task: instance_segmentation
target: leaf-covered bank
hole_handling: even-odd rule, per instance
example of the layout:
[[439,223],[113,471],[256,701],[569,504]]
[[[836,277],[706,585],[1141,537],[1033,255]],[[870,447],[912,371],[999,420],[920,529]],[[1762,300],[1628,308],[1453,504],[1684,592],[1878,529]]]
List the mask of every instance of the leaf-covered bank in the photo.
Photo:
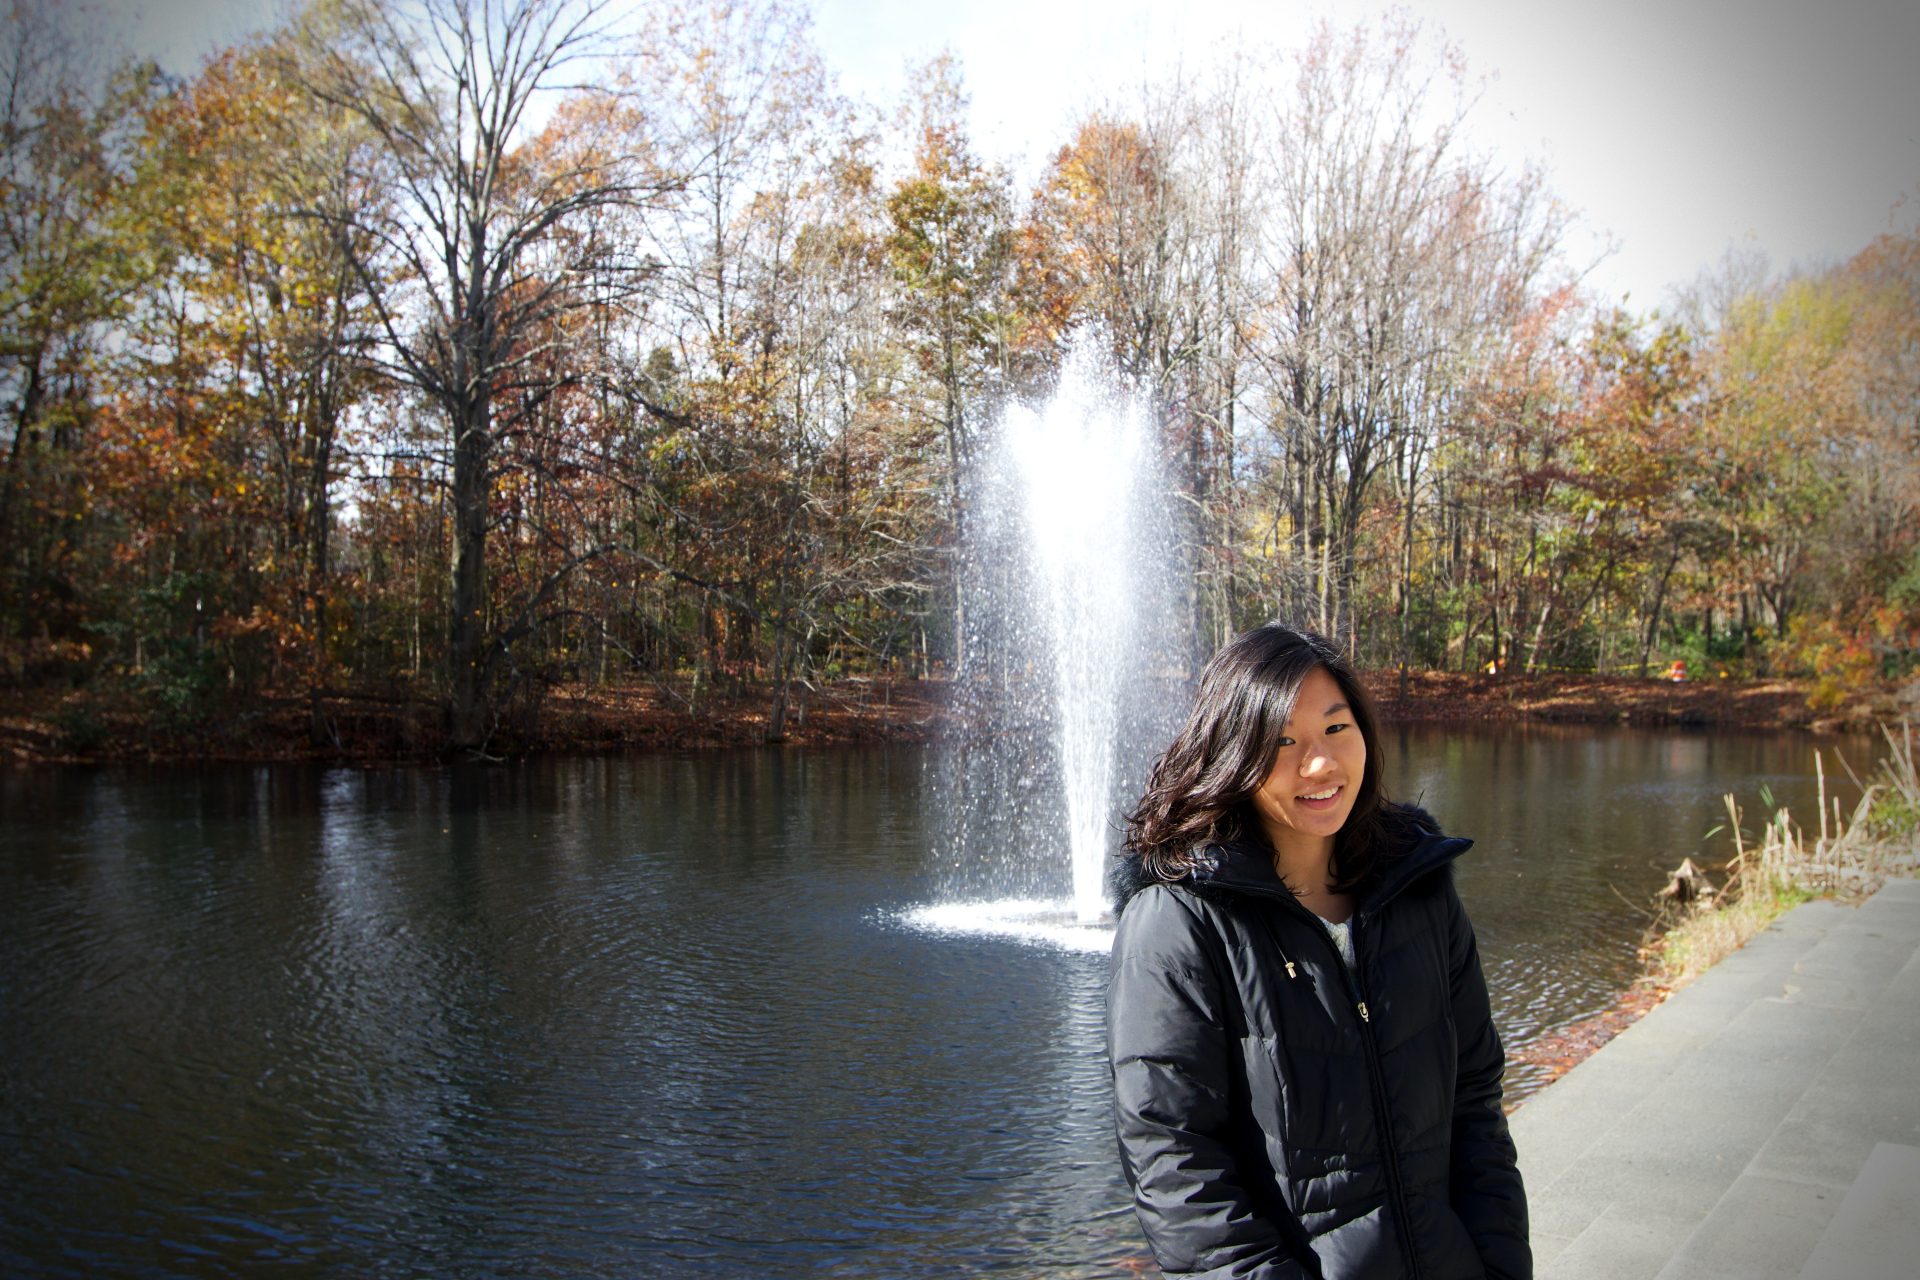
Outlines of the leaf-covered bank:
[[[379,693],[265,693],[194,722],[153,720],[138,700],[111,701],[87,693],[0,697],[0,760],[28,763],[323,761],[362,765],[432,761],[448,757],[444,704],[429,691],[404,689]],[[613,751],[681,750],[762,745],[769,741],[765,690],[749,687],[704,692],[691,686],[632,681],[615,686],[577,686],[546,691],[538,698],[505,704],[488,729],[491,756],[568,755]],[[801,746],[927,741],[946,720],[944,687],[927,682],[854,680],[800,691],[791,703],[783,743]]]
[[[372,692],[296,690],[250,694],[198,715],[157,717],[146,701],[93,688],[0,690],[0,761],[33,762],[322,760],[366,764],[437,759],[447,754],[443,705],[429,687]],[[1729,681],[1695,687],[1633,678],[1559,674],[1494,678],[1446,672],[1407,672],[1373,672],[1368,674],[1386,723],[1612,725],[1683,729],[1812,730],[1870,725],[1881,706],[1899,701],[1899,687],[1887,686],[1841,721],[1819,716],[1808,707],[1805,680]],[[495,756],[743,746],[768,742],[768,689],[743,682],[718,688],[683,680],[561,685],[503,705],[488,731]],[[801,745],[929,741],[938,735],[968,731],[950,710],[952,687],[946,680],[845,678],[806,685],[791,695],[784,742]]]

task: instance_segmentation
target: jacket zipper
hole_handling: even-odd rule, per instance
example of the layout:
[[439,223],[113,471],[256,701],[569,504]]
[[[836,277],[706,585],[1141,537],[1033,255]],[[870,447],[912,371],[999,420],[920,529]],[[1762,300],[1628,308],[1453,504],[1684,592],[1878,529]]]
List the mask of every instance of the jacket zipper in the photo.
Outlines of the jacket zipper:
[[[1422,1273],[1410,1235],[1410,1225],[1398,1155],[1375,1034],[1373,1030],[1360,968],[1361,913],[1356,912],[1352,918],[1356,962],[1353,972],[1349,972],[1336,944],[1323,926],[1315,927],[1333,958],[1333,964],[1358,1015],[1376,1121],[1382,1136],[1389,1197],[1394,1209],[1397,1241],[1410,1276],[1417,1280]],[[1269,938],[1279,953],[1289,979],[1297,977],[1294,964],[1286,954],[1272,920],[1266,922]],[[1308,911],[1296,901],[1292,900],[1294,910]],[[1278,895],[1261,893],[1277,899]]]
[[[1350,996],[1354,996],[1361,1023],[1361,1034],[1366,1054],[1377,1119],[1382,1132],[1389,1195],[1395,1209],[1396,1233],[1411,1276],[1418,1280],[1422,1272],[1410,1234],[1411,1228],[1391,1114],[1386,1093],[1375,1032],[1371,1025],[1360,961],[1362,915],[1356,911],[1352,927],[1356,960],[1353,972],[1347,975]],[[1345,964],[1334,947],[1338,969],[1345,973]],[[1328,946],[1333,949],[1333,940],[1327,937]]]

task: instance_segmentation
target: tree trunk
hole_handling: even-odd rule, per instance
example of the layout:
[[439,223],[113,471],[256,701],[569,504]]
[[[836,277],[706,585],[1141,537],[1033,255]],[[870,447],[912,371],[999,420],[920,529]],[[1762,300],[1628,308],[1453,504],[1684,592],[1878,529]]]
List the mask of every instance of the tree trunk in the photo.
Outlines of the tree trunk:
[[325,441],[316,439],[309,486],[306,539],[308,545],[307,584],[308,609],[312,631],[311,680],[315,695],[311,701],[310,740],[313,746],[329,745],[334,735],[321,710],[319,692],[327,684],[327,585],[330,551],[330,509],[329,480],[331,432]]
[[489,737],[487,696],[490,670],[487,617],[486,537],[489,513],[488,472],[490,463],[489,404],[483,397],[464,404],[456,430],[452,487],[454,556],[449,654],[450,695],[449,746],[455,750],[478,750]]
[[36,428],[42,396],[41,354],[36,350],[27,365],[27,375],[19,403],[4,485],[0,490],[0,548],[10,545],[12,519],[22,468],[30,456],[26,447]]
[[774,625],[773,699],[765,741],[777,744],[786,738],[786,720],[789,706],[792,665],[792,649],[788,611],[788,568],[783,563],[773,615]]
[[1400,691],[1403,698],[1406,692],[1406,673],[1410,663],[1411,599],[1417,495],[1414,477],[1417,460],[1410,458],[1408,464],[1403,514],[1400,577],[1397,606],[1398,624],[1397,642],[1400,672]]
[[1532,675],[1536,671],[1543,643],[1545,629],[1554,609],[1554,597],[1550,595],[1544,602],[1536,623],[1525,668],[1526,675]]
[[1491,655],[1490,665],[1494,673],[1498,674],[1500,669],[1501,623],[1501,594],[1498,543],[1490,547],[1489,558],[1492,586],[1490,605]]
[[1664,605],[1664,597],[1670,578],[1680,555],[1676,548],[1671,554],[1658,582],[1643,636],[1639,664],[1639,675],[1643,678],[1647,677],[1652,647],[1657,633],[1658,624]]

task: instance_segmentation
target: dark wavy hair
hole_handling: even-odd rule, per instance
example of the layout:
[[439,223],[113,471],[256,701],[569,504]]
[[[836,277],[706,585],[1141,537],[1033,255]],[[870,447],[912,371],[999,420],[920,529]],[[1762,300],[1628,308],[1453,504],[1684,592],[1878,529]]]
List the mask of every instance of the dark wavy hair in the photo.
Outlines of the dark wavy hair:
[[1203,671],[1194,704],[1175,740],[1152,766],[1144,794],[1127,820],[1126,847],[1138,854],[1148,875],[1171,883],[1193,871],[1199,854],[1209,844],[1265,839],[1253,814],[1251,797],[1268,776],[1303,680],[1316,668],[1324,668],[1339,685],[1367,749],[1365,768],[1348,818],[1335,837],[1331,871],[1336,892],[1350,892],[1367,880],[1395,824],[1380,783],[1384,762],[1372,704],[1351,665],[1326,638],[1272,621],[1242,634],[1214,654]]

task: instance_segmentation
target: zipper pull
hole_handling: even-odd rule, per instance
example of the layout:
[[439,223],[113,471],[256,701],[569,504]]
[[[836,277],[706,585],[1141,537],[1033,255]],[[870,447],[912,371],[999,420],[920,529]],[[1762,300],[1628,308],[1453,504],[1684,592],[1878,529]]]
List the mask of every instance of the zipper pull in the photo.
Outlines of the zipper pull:
[[1358,1013],[1363,1022],[1370,1022],[1370,1015],[1366,1003],[1360,1000],[1357,1004]]
[[1294,962],[1290,960],[1285,960],[1285,968],[1289,979],[1295,979],[1297,975]]

